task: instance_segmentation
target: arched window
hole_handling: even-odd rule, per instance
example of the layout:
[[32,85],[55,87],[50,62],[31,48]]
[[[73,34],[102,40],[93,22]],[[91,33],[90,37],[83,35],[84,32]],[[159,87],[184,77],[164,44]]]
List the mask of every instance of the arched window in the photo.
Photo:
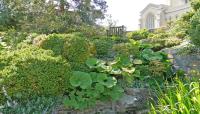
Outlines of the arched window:
[[155,27],[155,16],[152,14],[148,14],[146,18],[146,22],[145,25],[147,29],[154,29]]

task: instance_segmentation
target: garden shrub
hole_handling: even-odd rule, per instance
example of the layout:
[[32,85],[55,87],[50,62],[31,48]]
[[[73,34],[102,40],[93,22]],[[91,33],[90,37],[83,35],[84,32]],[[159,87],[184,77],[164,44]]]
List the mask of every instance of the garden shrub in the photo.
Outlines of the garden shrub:
[[200,46],[200,36],[199,38],[200,30],[200,8],[194,15],[191,19],[190,25],[191,23],[191,28],[189,30],[189,34],[191,38],[192,43],[197,46]]
[[168,37],[165,41],[165,42],[164,46],[168,48],[168,47],[172,47],[180,44],[182,41],[181,39],[174,37]]
[[[66,91],[69,86],[68,80],[69,80],[71,74],[70,69],[71,71],[70,65],[64,60],[60,57],[53,57],[53,52],[51,51],[44,50],[33,46],[29,46],[29,47],[18,49],[14,51],[10,52],[2,52],[0,56],[0,87],[1,89],[3,85],[4,86],[9,96],[14,100],[21,102],[32,99],[33,98],[39,96],[53,97],[63,95]],[[0,91],[1,95],[0,99],[5,100],[5,96],[2,96],[2,90]]]
[[167,68],[164,63],[164,62],[159,61],[155,60],[154,61],[150,61],[149,66],[149,70],[152,76],[156,77],[160,77],[164,76],[164,74],[167,70]]
[[121,37],[113,36],[111,38],[114,42],[114,43],[118,44],[119,43],[128,43],[129,42],[129,38],[125,37]]
[[[35,45],[41,47],[43,43],[47,38],[47,36],[48,35],[42,34],[37,36],[33,39],[32,44]],[[46,40],[46,42],[47,42],[47,41]]]
[[72,70],[77,71],[87,72],[88,71],[89,73],[90,70],[85,64],[77,62],[69,62],[70,66],[71,66]]
[[52,35],[48,35],[46,39],[43,39],[45,40],[41,43],[41,47],[44,49],[48,49],[53,51],[55,55],[62,55],[63,51],[64,43],[65,43],[65,39],[64,35],[58,34],[50,34]]
[[82,35],[84,35],[86,37],[91,38],[95,36],[103,36],[107,33],[106,32],[105,28],[98,26],[84,25],[82,26],[81,27],[80,25],[79,30],[76,30],[82,33]]
[[149,33],[150,34],[148,30],[144,29],[141,30],[132,32],[131,32],[127,34],[127,37],[131,39],[138,40],[144,39],[148,38]]
[[162,49],[172,47],[180,44],[182,41],[181,39],[174,37],[168,37],[164,38],[149,38],[145,41],[142,42],[146,44],[151,44],[152,48],[154,51],[158,51]]
[[23,32],[19,32],[14,29],[10,29],[4,34],[3,39],[3,41],[7,43],[13,50],[17,45],[18,44],[24,41],[24,39],[25,41],[28,35],[27,33]]
[[192,44],[190,44],[186,46],[179,49],[178,52],[179,55],[189,55],[196,54],[200,54],[200,47],[198,47]]
[[[154,52],[153,50],[149,49],[143,49],[140,54],[140,58],[137,58],[143,61],[141,65],[134,66],[136,67],[136,71],[138,71],[135,76],[137,77],[137,79],[140,83],[144,83],[142,85],[146,87],[146,86],[151,87],[155,87],[156,85],[155,81],[157,81],[159,85],[162,85],[164,81],[170,78],[171,78],[172,74],[172,65],[169,61],[166,54],[162,52]],[[133,82],[135,86],[136,83],[137,82]]]
[[191,6],[195,12],[196,11],[200,8],[200,0],[191,0]]
[[67,60],[71,62],[84,63],[89,57],[93,56],[96,52],[96,50],[94,46],[90,41],[83,37],[75,36],[73,37],[65,40],[67,41],[64,44],[63,55]]
[[86,66],[83,63],[90,57],[96,54],[96,50],[94,45],[86,38],[85,38],[83,33],[74,33],[70,34],[51,34],[47,36],[45,35],[37,36],[34,40],[35,44],[44,49],[48,50],[52,50],[56,56],[60,55],[66,59],[70,64],[72,68],[72,69],[77,70],[83,71],[86,70],[86,71],[88,70]]
[[151,33],[150,33],[148,37],[150,38],[157,39],[163,39],[168,37],[169,36],[167,32],[163,29],[156,29],[156,30]]
[[[172,24],[170,26],[169,30],[166,32],[169,32],[169,35],[175,37],[182,39],[186,37],[188,34],[189,22],[185,20],[189,20],[185,18],[188,18],[186,13],[182,18],[174,22],[172,22]],[[189,13],[188,14],[189,16]]]
[[96,48],[97,57],[100,58],[110,57],[109,56],[110,52],[111,54],[112,47],[114,43],[114,41],[109,37],[102,37],[94,39],[94,41],[93,41]]
[[128,56],[132,55],[133,56],[137,56],[139,53],[139,46],[137,44],[131,43],[121,43],[113,45],[113,50],[115,51],[117,55],[124,55]]

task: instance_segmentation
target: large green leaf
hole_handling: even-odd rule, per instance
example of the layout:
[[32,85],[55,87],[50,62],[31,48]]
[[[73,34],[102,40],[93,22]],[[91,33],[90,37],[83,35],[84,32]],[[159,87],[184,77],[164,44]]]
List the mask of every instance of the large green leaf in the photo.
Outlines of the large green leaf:
[[98,73],[97,78],[97,82],[102,83],[108,79],[108,78],[107,74],[102,73]]
[[118,86],[115,86],[107,91],[107,92],[103,94],[106,96],[110,96],[112,99],[113,100],[115,101],[121,99],[119,98],[123,95],[124,91],[123,88],[117,85]]
[[151,61],[156,60],[162,60],[163,59],[163,55],[158,52],[154,52],[150,49],[144,49],[142,52],[142,57],[147,60]]
[[116,100],[120,99],[120,98],[123,94],[124,91],[123,88],[122,88],[119,86],[114,86],[112,89],[111,93],[110,91],[110,95],[112,99],[112,100],[116,101]]
[[81,85],[80,77],[75,75],[73,75],[70,79],[70,84],[75,87],[77,87]]
[[97,75],[99,74],[95,72],[91,72],[90,75],[92,79],[93,82],[98,82],[97,79]]
[[132,64],[129,57],[127,56],[121,56],[117,58],[117,62],[118,60],[117,64],[122,67],[128,67],[132,65]]
[[92,85],[92,79],[90,75],[90,74],[83,72],[78,71],[74,71],[73,74],[73,75],[70,79],[70,84],[75,87],[79,87],[79,85],[82,89],[86,89]]
[[112,77],[108,77],[107,74],[99,73],[97,77],[97,81],[101,84],[107,87],[107,88],[111,88],[116,85],[117,81],[116,78]]
[[86,65],[90,68],[95,68],[99,62],[100,61],[96,58],[90,58],[86,61]]
[[105,92],[104,91],[104,86],[102,84],[98,83],[95,85],[96,92],[97,91],[101,93]]
[[117,82],[116,78],[112,77],[108,77],[106,81],[103,82],[103,86],[104,84],[107,88],[111,88],[114,87],[117,83]]

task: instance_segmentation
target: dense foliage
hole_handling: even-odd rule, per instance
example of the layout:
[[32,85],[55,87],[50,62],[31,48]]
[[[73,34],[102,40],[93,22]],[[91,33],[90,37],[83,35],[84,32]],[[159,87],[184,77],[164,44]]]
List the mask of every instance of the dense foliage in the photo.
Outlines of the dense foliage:
[[128,38],[136,40],[139,40],[148,38],[148,36],[150,32],[148,30],[144,29],[140,30],[128,33],[127,36]]
[[154,106],[153,104],[151,108],[151,113],[154,114],[160,113],[165,114],[171,113],[174,114],[198,114],[200,111],[200,89],[199,80],[190,81],[189,79],[185,81],[178,79],[176,79],[173,84],[167,84],[167,85],[164,90],[164,91],[160,89],[157,94],[158,96],[158,104]]
[[[15,51],[2,52],[0,56],[0,75],[1,83],[0,81],[1,88],[4,87],[11,99],[16,100],[22,102],[38,96],[42,96],[55,97],[64,94],[68,87],[69,83],[70,74],[71,70],[69,64],[64,60],[60,57],[53,57],[53,53],[51,51],[47,51],[33,46],[28,46],[28,47],[20,49],[18,49]],[[1,90],[1,104],[3,103],[2,100],[6,101],[6,97],[7,96],[3,95],[3,90]]]
[[[55,0],[51,0],[48,2],[44,0],[14,0],[0,0],[3,5],[0,15],[0,30],[8,30],[5,32],[0,32],[0,106],[0,113],[14,113],[18,114],[29,113],[52,113],[53,109],[58,105],[64,105],[64,109],[77,110],[84,110],[95,106],[98,102],[117,101],[125,94],[125,90],[130,87],[143,88],[156,88],[157,102],[152,102],[151,113],[199,113],[199,82],[196,80],[192,82],[187,80],[174,80],[176,75],[184,76],[184,72],[175,71],[171,62],[165,53],[160,50],[178,45],[186,38],[190,37],[193,44],[199,46],[200,42],[199,37],[200,13],[199,6],[199,0],[192,0],[191,4],[193,9],[176,22],[171,22],[168,28],[149,31],[145,29],[128,33],[126,37],[116,37],[118,36],[106,37],[104,28],[96,25],[96,20],[104,18],[104,14],[107,8],[105,0],[57,0],[58,4],[55,4]],[[196,52],[200,51],[193,45],[191,45],[191,50]],[[196,76],[194,72],[190,75]]]
[[14,108],[9,106],[5,106],[4,108],[0,108],[0,111],[5,114],[34,114],[34,113],[38,114],[42,113],[47,114],[47,113],[49,114],[54,112],[55,110],[56,105],[57,105],[61,104],[62,100],[62,98],[59,98],[55,97],[57,98],[53,97],[55,98],[47,97],[39,97],[32,99],[27,102],[22,104],[22,103],[15,105],[17,104],[13,104],[14,106]]
[[200,46],[200,39],[199,35],[200,31],[199,33],[200,30],[200,26],[199,28],[200,22],[200,10],[198,10],[193,16],[191,19],[190,25],[191,23],[191,29],[190,27],[189,32],[191,39],[192,43],[196,45],[196,46]]
[[104,37],[106,38],[102,37],[100,38],[95,38],[94,41],[93,40],[96,50],[97,56],[98,58],[102,58],[109,57],[110,52],[111,54],[112,47],[114,43],[114,41],[109,37]]
[[102,19],[105,17],[104,14],[105,13],[107,8],[106,1],[102,0],[73,0],[69,1],[65,0],[52,0],[48,1],[44,0],[17,0],[13,1],[7,0],[0,0],[1,6],[2,4],[0,15],[0,30],[6,30],[13,27],[18,30],[23,31],[29,32],[46,33],[50,33],[54,32],[59,33],[77,31],[79,31],[81,28],[83,31],[84,27],[82,26],[95,26],[98,19]]
[[63,56],[68,60],[71,62],[76,62],[83,63],[90,57],[94,54],[96,53],[96,51],[92,44],[85,38],[83,37],[76,36],[68,39],[67,39],[66,43],[64,45]]
[[115,78],[104,73],[91,72],[89,73],[77,71],[75,71],[74,70],[73,75],[70,79],[71,89],[72,89],[68,96],[64,102],[65,105],[72,108],[79,109],[84,109],[89,107],[90,106],[95,106],[97,102],[98,101],[117,100],[121,97],[123,93],[123,89],[119,86],[117,85],[117,81]]
[[33,40],[37,41],[37,45],[40,45],[40,47],[47,50],[51,50],[53,51],[55,55],[61,55],[63,54],[63,50],[64,44],[66,40],[64,39],[64,35],[54,34],[53,34],[46,36],[47,37],[43,36],[37,37]]
[[150,45],[153,50],[155,51],[159,51],[165,48],[173,47],[174,46],[178,45],[182,42],[182,38],[186,36],[186,27],[188,26],[185,26],[185,28],[181,28],[181,30],[180,31],[180,26],[178,23],[177,25],[170,28],[168,29],[170,30],[164,29],[157,29],[153,31],[150,32],[150,31],[144,29],[142,30],[136,31],[129,33],[127,33],[128,38],[131,39],[138,40],[142,42],[144,44]]

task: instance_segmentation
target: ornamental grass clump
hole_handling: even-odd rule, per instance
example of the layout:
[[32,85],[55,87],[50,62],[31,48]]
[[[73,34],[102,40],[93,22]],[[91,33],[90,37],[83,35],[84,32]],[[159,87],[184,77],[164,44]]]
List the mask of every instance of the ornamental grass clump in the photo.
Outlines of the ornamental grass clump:
[[151,104],[151,114],[190,114],[199,114],[200,110],[200,80],[190,81],[188,80],[184,82],[181,80],[177,79],[177,81],[176,79],[173,85],[171,85],[167,84],[166,88],[162,91],[163,90],[159,90],[157,94],[158,96],[158,103],[155,105]]

